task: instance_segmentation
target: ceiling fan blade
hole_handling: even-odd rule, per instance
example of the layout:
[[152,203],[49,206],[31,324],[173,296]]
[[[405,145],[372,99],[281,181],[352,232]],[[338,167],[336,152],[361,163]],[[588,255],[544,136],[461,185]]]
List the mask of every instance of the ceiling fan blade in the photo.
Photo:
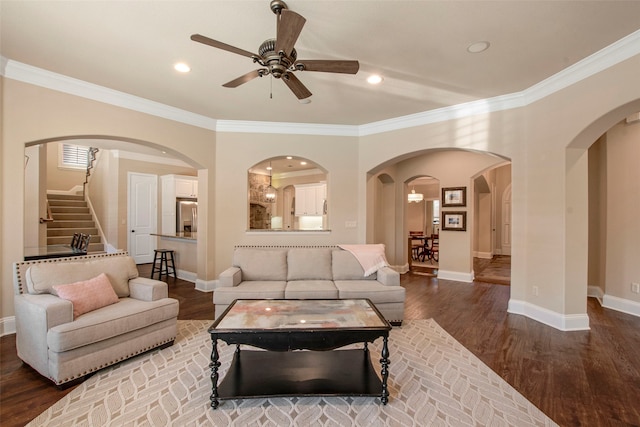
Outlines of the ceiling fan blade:
[[261,77],[263,73],[260,69],[249,72],[246,74],[224,84],[223,87],[234,88],[239,86],[257,77]]
[[359,69],[359,62],[356,60],[300,60],[296,62],[295,66],[298,70],[305,71],[328,72],[335,73],[356,74]]
[[275,45],[276,52],[284,51],[287,56],[290,55],[306,21],[306,19],[300,15],[287,9],[282,9],[278,21],[277,30],[276,47]]
[[298,99],[304,99],[310,97],[312,94],[292,72],[287,72],[282,78],[291,91],[295,94]]
[[220,49],[224,50],[244,56],[250,57],[251,58],[257,55],[245,50],[220,42],[199,34],[193,34],[190,38],[194,41],[201,43]]

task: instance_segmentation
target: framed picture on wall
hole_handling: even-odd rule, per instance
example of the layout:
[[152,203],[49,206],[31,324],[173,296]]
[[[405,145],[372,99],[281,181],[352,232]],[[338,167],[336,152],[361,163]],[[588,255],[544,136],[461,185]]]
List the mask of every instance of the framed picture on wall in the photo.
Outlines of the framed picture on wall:
[[466,212],[455,212],[442,212],[442,220],[441,229],[444,231],[466,231]]
[[443,207],[466,207],[466,187],[450,187],[448,188],[442,188],[442,198],[441,202]]

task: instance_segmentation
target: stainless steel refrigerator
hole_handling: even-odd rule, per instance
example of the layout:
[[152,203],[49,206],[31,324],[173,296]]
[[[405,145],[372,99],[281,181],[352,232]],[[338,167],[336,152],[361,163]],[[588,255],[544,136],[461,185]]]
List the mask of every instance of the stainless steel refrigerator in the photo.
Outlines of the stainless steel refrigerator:
[[185,198],[176,198],[176,233],[182,233],[197,232],[197,223],[198,219],[197,206],[197,199]]

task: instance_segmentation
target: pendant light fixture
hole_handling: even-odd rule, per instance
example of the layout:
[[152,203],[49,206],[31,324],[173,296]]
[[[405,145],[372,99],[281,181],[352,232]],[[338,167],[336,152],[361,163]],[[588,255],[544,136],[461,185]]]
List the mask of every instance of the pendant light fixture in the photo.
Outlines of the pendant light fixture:
[[422,201],[423,201],[424,196],[420,193],[416,193],[414,188],[412,187],[411,193],[408,194],[408,202],[410,203],[415,202],[413,203],[418,203]]
[[265,197],[266,201],[270,203],[274,203],[276,198],[276,194],[277,194],[276,190],[272,185],[272,170],[271,161],[268,168],[269,172],[269,185],[266,190],[265,193]]

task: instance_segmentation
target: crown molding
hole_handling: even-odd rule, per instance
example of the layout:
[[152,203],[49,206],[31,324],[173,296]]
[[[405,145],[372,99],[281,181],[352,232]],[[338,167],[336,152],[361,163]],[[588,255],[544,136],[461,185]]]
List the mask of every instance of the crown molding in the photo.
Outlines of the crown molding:
[[89,99],[128,109],[206,129],[216,130],[216,120],[211,118],[193,113],[143,98],[66,76],[9,59],[2,58],[5,65],[2,70],[4,76],[11,79]]
[[522,91],[491,98],[478,100],[433,110],[360,125],[346,125],[226,120],[218,120],[117,91],[14,61],[0,56],[0,73],[5,77],[152,115],[218,132],[237,133],[263,133],[358,137],[376,134],[482,114],[522,107],[539,100],[639,54],[640,54],[640,30],[623,38],[548,78]]
[[260,133],[283,134],[298,134],[311,135],[334,136],[350,136],[355,137],[359,136],[358,125],[341,125],[323,124],[301,123],[276,122],[254,121],[218,120],[216,131],[220,132],[237,133]]

